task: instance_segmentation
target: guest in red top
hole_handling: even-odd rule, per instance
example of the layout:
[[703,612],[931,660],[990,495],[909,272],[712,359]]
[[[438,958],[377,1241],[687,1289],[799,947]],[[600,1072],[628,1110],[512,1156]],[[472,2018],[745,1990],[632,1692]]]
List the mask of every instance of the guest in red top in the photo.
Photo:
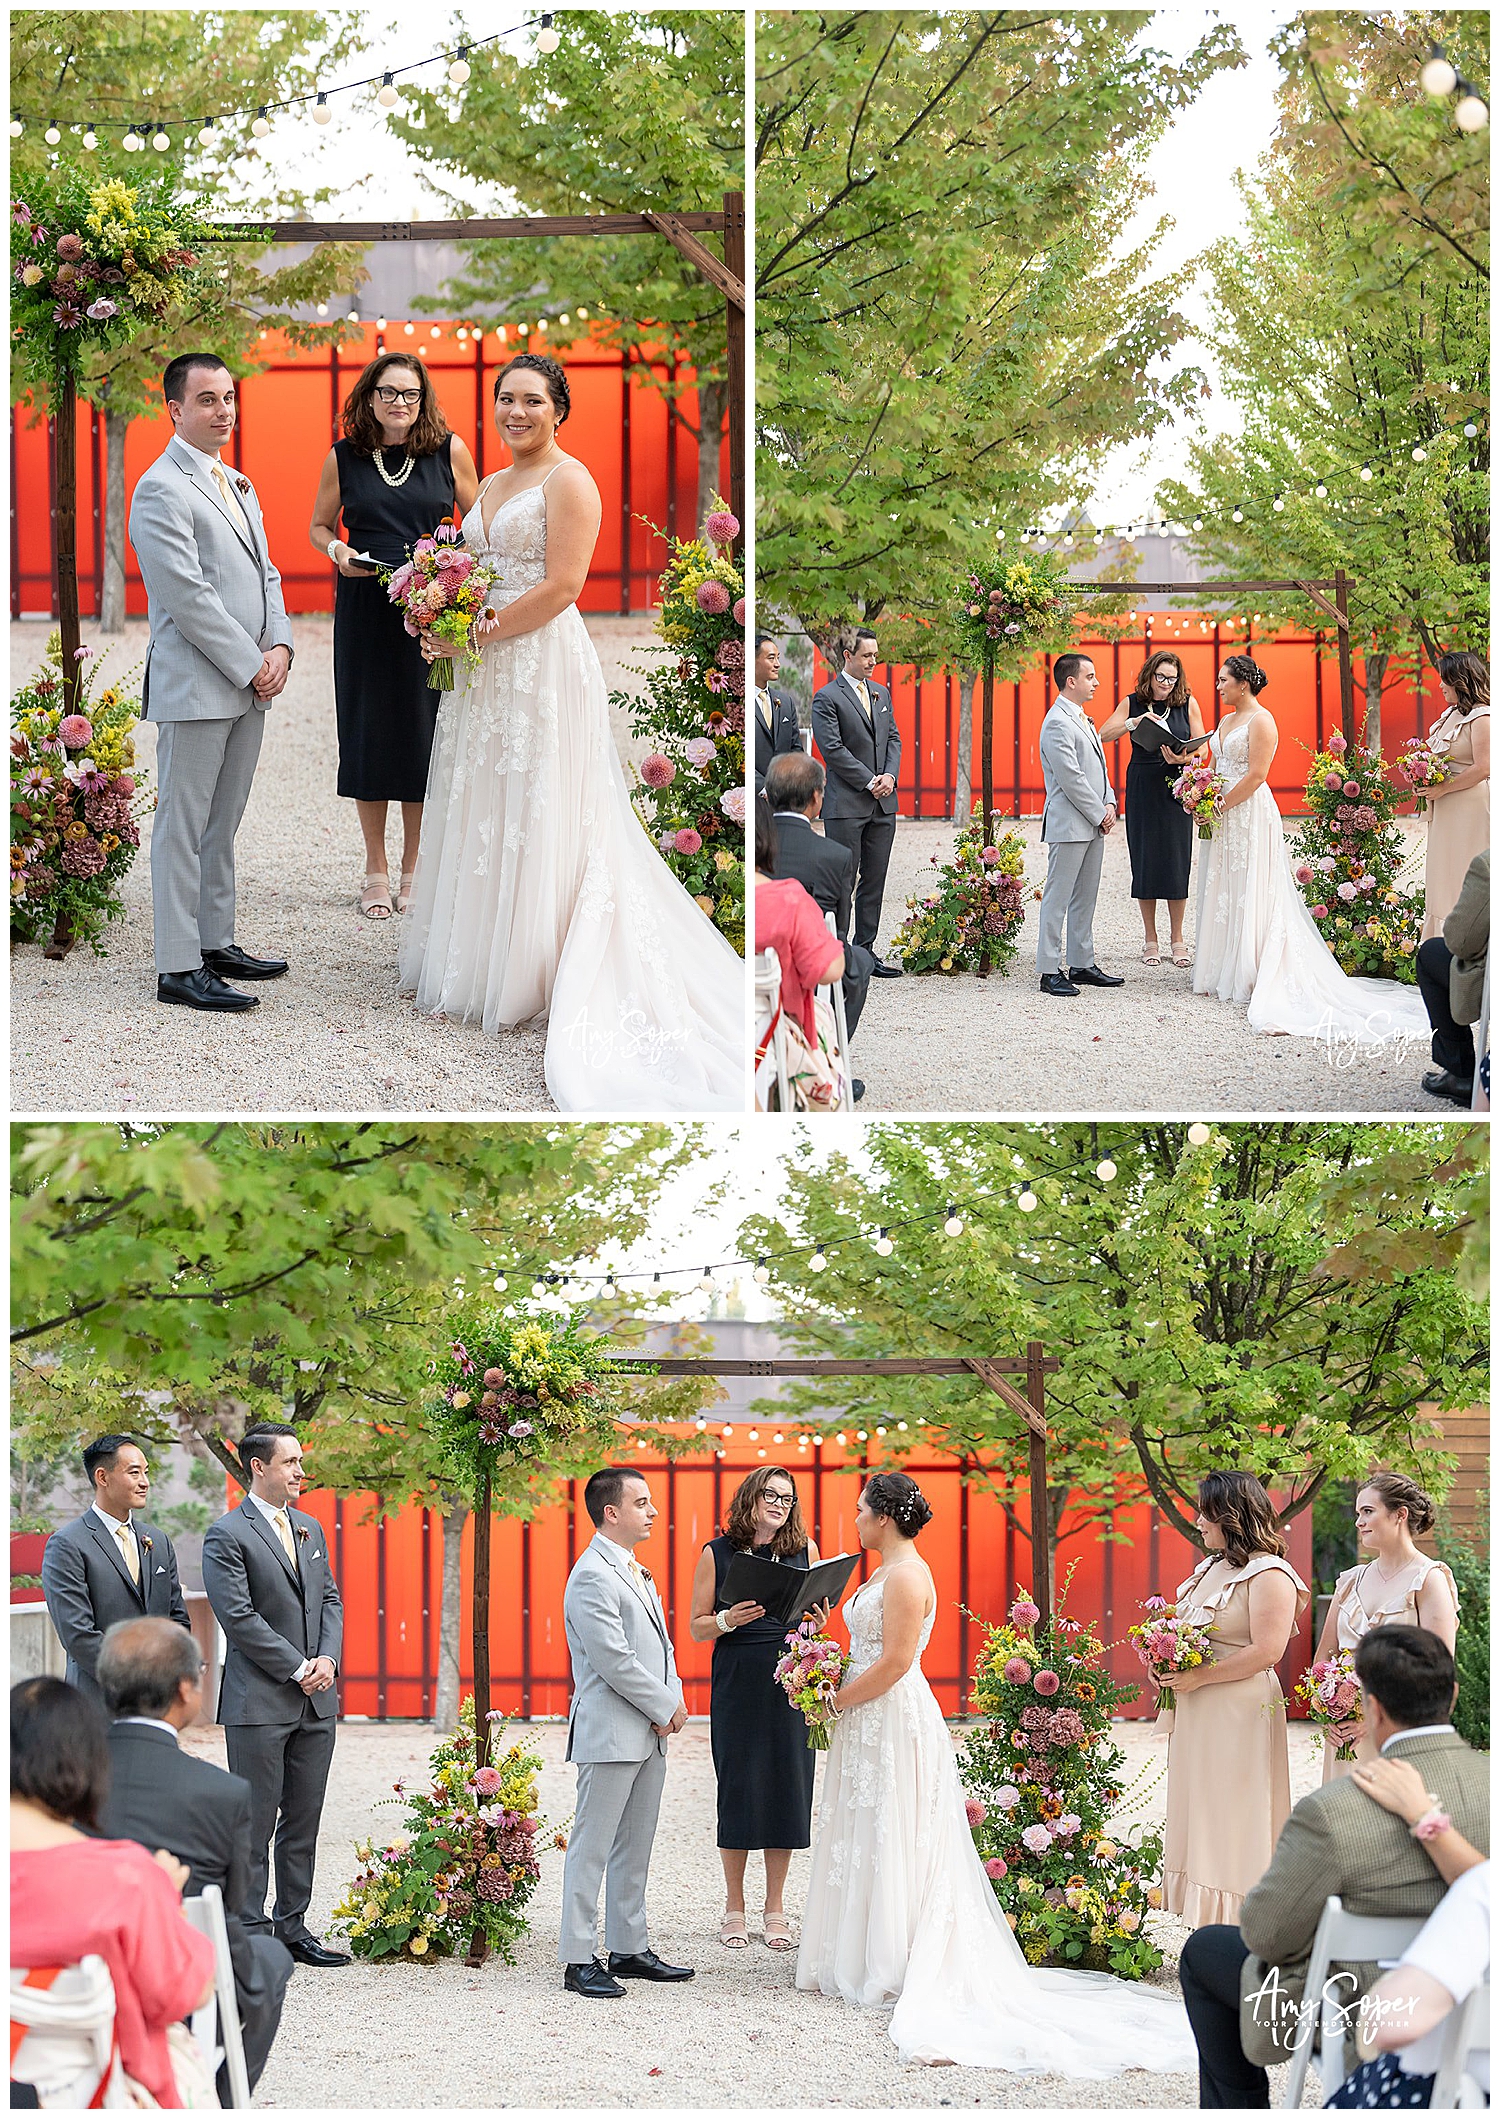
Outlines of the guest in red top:
[[213,1988],[213,1945],[182,1917],[181,1893],[188,1869],[164,1851],[151,1856],[138,1843],[89,1838],[108,1788],[109,1758],[104,1715],[93,1701],[55,1677],[22,1680],[11,1691],[11,1966],[26,1969],[74,1964],[89,1953],[103,1957],[114,1985],[122,2066],[165,2107],[181,2109],[166,2038],[168,2026],[205,2004]]
[[756,800],[755,947],[775,949],[781,968],[781,1003],[786,1012],[799,1021],[810,1046],[817,1047],[814,1001],[816,986],[844,977],[844,951],[836,936],[829,932],[823,914],[808,891],[796,879],[775,880],[775,830],[768,804],[763,795]]

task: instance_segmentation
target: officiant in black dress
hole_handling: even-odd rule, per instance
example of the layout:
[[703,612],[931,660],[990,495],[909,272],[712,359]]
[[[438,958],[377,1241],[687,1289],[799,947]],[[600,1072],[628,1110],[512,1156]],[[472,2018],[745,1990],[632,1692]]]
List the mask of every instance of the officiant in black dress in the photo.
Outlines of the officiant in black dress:
[[408,354],[384,354],[366,366],[343,405],[342,434],[324,462],[310,533],[312,544],[338,568],[333,635],[333,669],[339,748],[338,795],[355,800],[365,847],[365,878],[358,905],[367,919],[388,920],[393,910],[385,840],[388,804],[402,806],[403,846],[395,911],[402,911],[414,877],[432,742],[441,694],[428,686],[428,667],[377,573],[353,560],[361,552],[391,570],[401,565],[418,539],[474,504],[478,475],[468,446],[449,430],[424,363]]
[[726,1907],[719,1938],[730,1949],[748,1946],[744,1891],[748,1851],[762,1849],[767,1877],[763,1937],[772,1950],[788,1951],[794,1944],[783,1906],[783,1890],[792,1850],[809,1846],[815,1755],[808,1746],[806,1725],[773,1677],[784,1648],[785,1628],[755,1603],[726,1604],[723,1593],[728,1568],[736,1553],[747,1552],[802,1570],[818,1562],[817,1548],[807,1536],[792,1474],[778,1466],[759,1467],[739,1485],[726,1511],[724,1531],[705,1546],[693,1580],[690,1631],[695,1641],[713,1641],[710,1717],[711,1745],[718,1786],[718,1842],[726,1880]]
[[[1159,965],[1162,954],[1157,934],[1157,900],[1167,900],[1170,923],[1170,951],[1174,965],[1187,969],[1192,963],[1183,935],[1193,847],[1193,821],[1170,792],[1182,766],[1167,762],[1160,745],[1176,749],[1191,738],[1206,735],[1199,706],[1189,691],[1180,658],[1165,650],[1153,653],[1143,665],[1131,690],[1098,731],[1102,744],[1130,734],[1132,742],[1125,783],[1125,830],[1131,865],[1131,896],[1138,901],[1144,926],[1143,963]],[[1146,738],[1136,737],[1148,715]]]

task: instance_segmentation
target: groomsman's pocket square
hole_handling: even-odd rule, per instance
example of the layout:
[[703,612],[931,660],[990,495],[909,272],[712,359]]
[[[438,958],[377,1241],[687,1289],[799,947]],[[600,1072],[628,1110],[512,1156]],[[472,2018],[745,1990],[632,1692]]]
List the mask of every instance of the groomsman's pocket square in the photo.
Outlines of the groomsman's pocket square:
[[163,1566],[158,1566],[155,1571],[157,1575],[163,1575],[167,1572]]

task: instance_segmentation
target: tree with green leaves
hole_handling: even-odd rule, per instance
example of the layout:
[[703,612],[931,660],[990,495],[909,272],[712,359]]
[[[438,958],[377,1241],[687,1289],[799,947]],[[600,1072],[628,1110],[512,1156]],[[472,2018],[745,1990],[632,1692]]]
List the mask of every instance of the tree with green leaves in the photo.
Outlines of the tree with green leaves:
[[[313,90],[321,69],[344,65],[361,47],[361,34],[349,19],[303,11],[34,9],[16,13],[11,26],[11,102],[32,118],[11,146],[11,189],[19,195],[61,161],[98,179],[139,183],[142,158],[124,152],[119,121],[163,123],[171,144],[150,165],[171,170],[178,195],[206,201],[229,192],[240,215],[295,215],[327,200],[327,189],[309,195],[279,182],[249,131],[255,107]],[[301,347],[337,343],[349,330],[342,320],[319,325],[296,312],[353,288],[363,279],[363,246],[319,244],[305,260],[265,270],[265,246],[250,242],[215,245],[214,272],[130,340],[86,356],[77,379],[80,393],[104,413],[106,445],[101,631],[119,632],[125,616],[125,438],[130,422],[159,407],[161,373],[175,354],[207,346],[220,353],[236,378],[257,371],[261,331],[275,329]],[[217,126],[207,147],[196,136],[204,116],[234,109],[248,114]],[[45,387],[27,396],[39,415],[51,409]],[[55,150],[43,138],[48,118],[64,133]],[[99,125],[95,149],[83,148],[82,134]]]
[[[569,12],[560,48],[546,56],[495,45],[470,53],[472,74],[462,91],[411,89],[393,126],[449,193],[456,213],[473,213],[473,187],[501,188],[523,212],[546,215],[720,211],[724,193],[744,189],[744,16],[731,9]],[[622,350],[633,382],[657,390],[698,447],[698,525],[711,510],[728,401],[723,295],[663,237],[653,233],[481,241],[469,246],[466,268],[432,305],[510,326],[521,316],[570,333],[574,321],[601,326],[605,342]]]
[[757,574],[764,605],[795,617],[826,651],[852,621],[938,616],[976,548],[1014,539],[1046,510],[1080,500],[1105,449],[1155,434],[1202,386],[1196,369],[1163,378],[1155,365],[1187,330],[1178,303],[1185,275],[1153,275],[1158,229],[1123,250],[1118,239],[1147,194],[1142,159],[1161,129],[1215,71],[1244,59],[1233,30],[1215,23],[1180,63],[1143,42],[1144,12],[786,11],[760,17],[756,51]]
[[[802,1350],[854,1354],[1014,1354],[1036,1338],[1063,1364],[1047,1381],[1051,1523],[1067,1508],[1089,1535],[1110,1536],[1113,1511],[1144,1493],[1195,1543],[1196,1480],[1215,1465],[1248,1468],[1275,1490],[1283,1522],[1309,1507],[1326,1481],[1356,1475],[1375,1462],[1422,1470],[1424,1485],[1441,1487],[1446,1461],[1434,1445],[1431,1414],[1475,1402],[1488,1371],[1486,1312],[1455,1272],[1473,1206],[1451,1161],[1461,1133],[1466,1155],[1484,1154],[1472,1128],[1289,1122],[1216,1125],[1196,1144],[1181,1124],[1017,1124],[988,1122],[871,1126],[861,1156],[787,1161],[779,1214],[753,1218],[741,1232],[748,1251],[767,1252],[789,1339]],[[789,1417],[884,1424],[888,1451],[927,1441],[974,1459],[1007,1506],[1027,1461],[1021,1425],[977,1380],[918,1378],[799,1384],[782,1404]],[[1384,1271],[1351,1279],[1350,1262],[1375,1231],[1386,1246]],[[949,1237],[933,1219],[908,1234],[898,1225],[955,1201],[964,1229]],[[808,1263],[814,1241],[828,1261],[821,1271]],[[885,1228],[894,1247],[886,1256],[873,1247]]]

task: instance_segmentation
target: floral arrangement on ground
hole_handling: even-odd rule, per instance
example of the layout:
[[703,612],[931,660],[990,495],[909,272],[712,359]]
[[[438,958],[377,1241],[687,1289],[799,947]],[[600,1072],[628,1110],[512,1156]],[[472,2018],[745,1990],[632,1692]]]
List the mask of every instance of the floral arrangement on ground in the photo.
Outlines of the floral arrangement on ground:
[[64,712],[64,675],[59,635],[50,637],[43,667],[13,698],[10,755],[10,859],[13,939],[64,946],[85,939],[102,955],[99,937],[108,923],[124,916],[120,888],[141,844],[137,819],[154,805],[134,767],[138,703],[116,682],[93,695],[92,649],[79,649],[82,670],[75,712]]
[[448,1468],[467,1494],[476,1495],[486,1475],[490,1482],[518,1468],[545,1467],[595,1448],[602,1462],[613,1448],[615,1424],[613,1381],[602,1339],[581,1329],[576,1320],[545,1326],[490,1310],[456,1316],[448,1351],[431,1364],[439,1394],[429,1413],[429,1425]]
[[986,972],[991,968],[1005,969],[1016,955],[1018,934],[1024,918],[1024,841],[1014,832],[999,833],[1000,815],[993,815],[987,840],[977,813],[958,835],[952,860],[944,865],[930,857],[939,870],[935,889],[908,898],[909,916],[893,940],[892,947],[912,972]]
[[1067,636],[1075,606],[1066,593],[1066,573],[1049,555],[1039,553],[1015,560],[982,560],[959,581],[953,621],[953,637],[963,668],[980,670],[1025,659],[1035,650]]
[[1133,1838],[1111,1822],[1121,1809],[1141,1803],[1145,1789],[1122,1787],[1123,1756],[1113,1742],[1110,1717],[1139,1694],[1138,1685],[1118,1686],[1104,1665],[1104,1646],[1093,1628],[1065,1616],[1066,1582],[1053,1623],[1040,1629],[1038,1608],[1023,1592],[1012,1605],[1005,1625],[990,1626],[976,1666],[971,1710],[986,1719],[966,1740],[959,1757],[970,1827],[997,1897],[1029,1963],[1051,1962],[1139,1979],[1163,1961],[1145,1926],[1149,1911],[1160,1906],[1161,1834],[1136,1828]]
[[1313,759],[1304,791],[1309,814],[1292,843],[1297,883],[1328,945],[1345,975],[1384,977],[1415,984],[1415,960],[1425,909],[1425,892],[1401,890],[1396,880],[1406,849],[1394,812],[1411,797],[1409,787],[1397,784],[1381,754],[1348,744],[1337,730]]
[[[404,1782],[394,1783],[395,1796],[405,1802],[405,1830],[384,1845],[365,1840],[355,1850],[361,1867],[333,1912],[333,1927],[348,1936],[355,1957],[421,1960],[455,1955],[479,1941],[513,1964],[516,1944],[527,1931],[526,1907],[540,1876],[538,1849],[545,1827],[537,1814],[540,1756],[517,1745],[498,1753],[502,1723],[493,1715],[492,1764],[476,1768],[473,1697],[464,1698],[457,1730],[437,1744],[430,1758],[431,1788],[408,1793]],[[550,1844],[565,1847],[565,1834],[557,1832]]]
[[731,551],[740,524],[716,496],[699,538],[673,541],[668,565],[661,576],[657,630],[666,645],[653,666],[636,666],[647,681],[641,695],[612,694],[612,703],[627,709],[634,733],[654,746],[638,768],[636,800],[644,823],[684,888],[742,954],[745,946],[745,716],[746,670],[744,580]]

